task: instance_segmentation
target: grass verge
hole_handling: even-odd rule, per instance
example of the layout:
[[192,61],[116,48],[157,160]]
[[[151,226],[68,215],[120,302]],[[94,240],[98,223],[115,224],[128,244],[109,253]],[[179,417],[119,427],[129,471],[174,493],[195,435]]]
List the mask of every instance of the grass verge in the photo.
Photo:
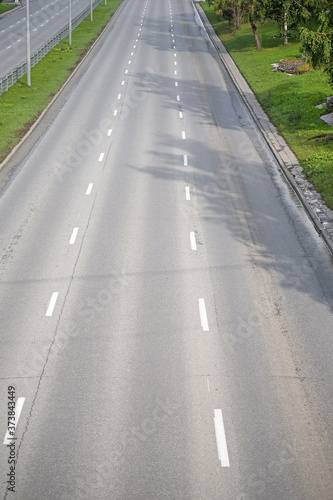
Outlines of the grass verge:
[[122,0],[109,0],[106,7],[103,1],[94,11],[94,19],[92,23],[89,16],[72,32],[72,46],[68,46],[68,38],[65,39],[47,54],[31,71],[31,87],[27,87],[26,76],[21,79],[12,87],[0,97],[0,164],[18,143],[59,90],[74,69],[79,63],[110,20]]
[[0,14],[2,14],[16,7],[16,5],[2,4],[1,2],[0,7]]
[[321,70],[311,71],[301,75],[289,75],[279,72],[272,72],[271,64],[276,63],[285,58],[296,57],[300,55],[300,42],[291,39],[287,46],[283,46],[280,39],[273,38],[273,33],[277,31],[276,25],[269,23],[262,26],[260,30],[263,47],[263,51],[257,51],[253,34],[249,24],[244,24],[241,31],[235,32],[230,26],[211,10],[206,2],[201,2],[202,6],[213,27],[251,87],[265,111],[286,140],[298,158],[309,181],[312,182],[329,207],[333,210],[333,130],[319,118],[324,112],[314,106],[325,101],[327,97],[333,94],[333,90],[329,87],[326,74]]

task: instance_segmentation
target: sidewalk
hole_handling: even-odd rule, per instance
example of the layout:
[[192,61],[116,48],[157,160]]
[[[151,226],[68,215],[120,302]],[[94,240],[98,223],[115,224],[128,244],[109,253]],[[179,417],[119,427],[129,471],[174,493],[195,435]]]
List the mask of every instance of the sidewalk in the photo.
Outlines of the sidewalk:
[[326,207],[320,195],[311,183],[307,181],[303,173],[303,169],[299,163],[297,158],[275,126],[273,125],[257,100],[255,95],[218,36],[217,36],[200,4],[195,1],[194,6],[197,11],[210,38],[217,51],[220,58],[255,122],[277,160],[285,176],[301,201],[312,221],[318,233],[324,240],[333,254],[333,211]]

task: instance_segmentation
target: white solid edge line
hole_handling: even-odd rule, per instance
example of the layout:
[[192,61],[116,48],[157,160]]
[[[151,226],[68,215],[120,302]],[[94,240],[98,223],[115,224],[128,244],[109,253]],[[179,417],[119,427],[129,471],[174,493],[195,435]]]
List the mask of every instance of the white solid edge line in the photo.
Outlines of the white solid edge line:
[[74,244],[78,233],[79,228],[77,227],[76,226],[73,230],[71,237],[69,241],[69,244]]
[[[15,405],[15,428],[14,435],[15,435],[16,430],[20,416],[23,406],[25,399],[24,397],[19,397]],[[6,432],[3,444],[5,445],[9,443],[6,442],[12,440],[14,436],[12,436],[9,435],[9,430],[6,431],[8,432]]]
[[190,199],[190,189],[187,185],[185,188],[186,201],[190,201],[191,197]]
[[218,457],[221,462],[221,467],[230,467],[227,445],[222,413],[222,409],[214,409],[214,423],[216,438],[217,443]]
[[47,309],[46,316],[52,316],[55,306],[59,294],[58,292],[54,292],[51,297],[48,308]]
[[199,301],[199,309],[201,324],[203,331],[209,331],[209,327],[208,322],[206,310],[204,298],[200,298]]
[[191,250],[192,250],[196,251],[197,249],[195,237],[195,234],[192,230],[190,233],[190,238]]
[[104,153],[101,153],[99,157],[99,160],[97,161],[101,162],[102,162],[102,161],[104,157]]
[[86,195],[90,195],[93,187],[93,183],[89,183],[86,193]]
[[183,155],[184,159],[184,166],[187,166],[188,164],[188,156],[187,155]]

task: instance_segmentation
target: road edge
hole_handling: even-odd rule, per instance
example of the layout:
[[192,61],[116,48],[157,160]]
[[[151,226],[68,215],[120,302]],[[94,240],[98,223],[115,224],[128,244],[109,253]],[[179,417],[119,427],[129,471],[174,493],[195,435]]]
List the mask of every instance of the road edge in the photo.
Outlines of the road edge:
[[276,159],[285,177],[300,200],[316,230],[323,239],[331,253],[333,254],[333,211],[326,207],[320,195],[311,183],[305,179],[302,168],[296,156],[290,148],[284,138],[271,121],[261,106],[251,88],[222,42],[214,30],[204,11],[197,1],[192,2],[221,61],[261,133]]
[[122,0],[122,1],[101,33],[98,37],[80,62],[69,76],[57,93],[46,107],[41,113],[33,124],[28,131],[20,141],[12,150],[3,161],[0,165],[0,172],[2,172],[15,155],[29,138],[59,97],[70,82],[90,55],[93,50],[100,41],[103,36],[110,25],[115,19],[117,17],[128,0]]

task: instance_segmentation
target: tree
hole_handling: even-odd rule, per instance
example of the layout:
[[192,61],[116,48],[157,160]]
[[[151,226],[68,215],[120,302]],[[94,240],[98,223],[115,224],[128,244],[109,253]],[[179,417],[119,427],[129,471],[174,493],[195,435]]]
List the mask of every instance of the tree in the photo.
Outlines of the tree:
[[208,0],[209,2],[213,2],[215,12],[220,15],[228,19],[232,18],[234,26],[237,30],[241,30],[241,22],[244,16],[247,15],[255,38],[258,50],[262,48],[257,28],[258,22],[262,17],[262,5],[267,1],[249,0]]
[[214,3],[214,11],[218,14],[227,18],[232,17],[234,26],[237,30],[241,30],[241,22],[244,15],[246,11],[246,2],[242,0],[216,0]]
[[328,10],[321,12],[319,16],[319,26],[317,32],[304,27],[300,29],[300,36],[302,44],[302,50],[306,55],[311,65],[316,68],[323,67],[329,77],[329,82],[332,88],[333,86],[333,9],[328,9]]
[[262,46],[257,27],[259,20],[263,20],[263,16],[264,12],[262,9],[264,5],[264,2],[260,2],[257,0],[249,0],[245,3],[248,4],[246,8],[249,20],[255,39],[258,51],[262,49]]
[[263,6],[266,18],[269,18],[276,21],[280,24],[280,30],[284,45],[288,44],[288,36],[289,32],[295,29],[302,22],[310,18],[312,12],[325,2],[321,0],[266,0]]

